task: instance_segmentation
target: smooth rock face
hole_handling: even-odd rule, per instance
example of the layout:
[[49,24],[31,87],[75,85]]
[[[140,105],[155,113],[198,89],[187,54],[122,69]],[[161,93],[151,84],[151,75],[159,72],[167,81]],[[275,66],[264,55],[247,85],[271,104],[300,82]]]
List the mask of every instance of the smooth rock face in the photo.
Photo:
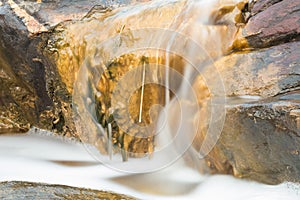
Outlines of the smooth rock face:
[[300,53],[300,42],[292,42],[255,51],[238,53],[239,54],[232,54],[219,59],[215,64],[221,75],[226,89],[226,96],[240,96],[245,95],[258,96],[262,98],[272,97],[273,96],[295,90],[300,87],[300,61],[299,57]]
[[117,199],[132,200],[136,198],[134,198],[123,195],[110,192],[100,191],[82,188],[78,188],[74,187],[59,185],[53,185],[40,183],[20,182],[0,182],[0,198],[9,200],[12,199],[83,199]]

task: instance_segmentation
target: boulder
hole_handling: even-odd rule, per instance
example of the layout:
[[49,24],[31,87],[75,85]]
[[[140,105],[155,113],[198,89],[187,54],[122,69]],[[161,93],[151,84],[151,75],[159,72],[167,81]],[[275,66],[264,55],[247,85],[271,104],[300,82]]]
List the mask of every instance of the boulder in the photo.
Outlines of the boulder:
[[93,1],[79,2],[75,4],[68,1],[47,1],[43,2],[29,1],[17,1],[9,0],[0,4],[0,37],[1,45],[0,50],[1,68],[0,75],[1,88],[0,109],[0,133],[19,132],[26,132],[32,126],[53,131],[64,135],[76,137],[76,132],[72,118],[71,97],[66,88],[59,75],[55,64],[52,58],[45,54],[44,50],[47,45],[50,33],[54,26],[63,21],[80,19],[87,14],[91,8],[97,5],[102,8],[98,1]]
[[[300,158],[299,154],[300,138],[300,129],[299,125],[300,115],[300,98],[299,100],[300,90],[294,92],[260,101],[248,103],[236,103],[227,106],[227,115],[222,134],[216,147],[223,155],[232,167],[231,172],[238,177],[248,178],[270,184],[275,184],[287,181],[295,182],[299,182],[300,178]],[[219,160],[216,155],[211,162]]]
[[13,181],[8,182],[0,182],[0,198],[3,199],[62,199],[118,199],[131,200],[135,199],[135,198],[124,195],[111,192],[102,191],[83,188],[74,187],[61,185],[55,185],[40,183],[27,182]]
[[268,47],[284,43],[300,40],[300,1],[282,0],[268,0],[266,1],[262,0],[258,0],[253,6],[253,8],[249,8],[250,10],[250,17],[245,25],[241,28],[240,33],[240,37],[234,42],[233,48],[237,50],[240,49],[244,49],[248,48],[252,49],[256,49]]
[[[291,42],[255,51],[228,55],[214,63],[223,80],[224,86],[226,90],[226,117],[222,132],[216,145],[205,159],[209,169],[205,169],[201,165],[199,169],[206,172],[232,174],[236,176],[250,178],[265,183],[274,184],[286,181],[299,182],[300,162],[299,150],[300,136],[299,118],[300,100],[300,61],[297,55],[300,54],[299,48],[300,42]],[[200,146],[207,131],[207,122],[202,120],[200,125],[199,132],[193,145],[196,152],[200,152]],[[204,74],[209,78],[208,83],[213,84],[218,77],[213,68],[208,67]],[[202,95],[207,88],[204,88],[200,78],[194,87],[196,89],[201,88]],[[207,115],[204,108],[204,112],[200,113],[201,117]],[[209,87],[219,87],[217,86],[211,85]],[[212,94],[216,96],[219,94]]]

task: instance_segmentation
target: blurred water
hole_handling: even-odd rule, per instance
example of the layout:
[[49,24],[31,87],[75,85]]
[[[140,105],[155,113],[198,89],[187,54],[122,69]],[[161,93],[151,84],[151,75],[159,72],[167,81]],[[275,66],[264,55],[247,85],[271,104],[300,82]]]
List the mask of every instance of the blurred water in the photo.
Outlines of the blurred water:
[[160,199],[165,200],[178,199],[199,199],[222,200],[226,199],[235,200],[300,200],[300,185],[293,183],[285,183],[278,185],[272,186],[259,183],[236,179],[231,176],[220,175],[206,176],[199,175],[199,173],[187,168],[175,164],[170,168],[154,173],[135,175],[118,172],[97,163],[85,150],[81,144],[61,138],[54,137],[51,133],[44,131],[36,131],[32,130],[26,135],[0,135],[0,181],[10,181],[14,180],[38,182],[43,182],[55,184],[62,184],[81,187],[112,191],[130,195],[142,199]]
[[[81,140],[88,144],[94,145],[99,151],[91,150],[100,162],[115,166],[121,170],[136,172],[145,172],[154,171],[170,164],[183,155],[192,144],[195,137],[200,129],[200,124],[209,124],[200,148],[190,153],[192,157],[202,158],[207,155],[216,143],[222,129],[225,118],[225,91],[220,75],[213,65],[214,60],[218,59],[224,52],[232,38],[235,29],[222,25],[214,25],[213,12],[223,3],[233,4],[237,1],[230,0],[222,1],[168,0],[170,1],[153,1],[148,4],[142,4],[126,7],[96,19],[88,21],[84,24],[71,24],[69,28],[71,33],[75,31],[74,43],[83,43],[85,52],[78,55],[82,62],[73,89],[73,102],[76,115],[76,124]],[[151,124],[140,124],[146,117],[142,118],[142,113],[151,112],[145,108],[146,103],[158,97],[164,99],[164,109],[157,110],[156,117]],[[137,103],[129,105],[130,98],[146,84],[144,82],[164,86],[165,89],[160,96],[152,92],[141,96]],[[207,100],[197,98],[204,92],[194,85],[202,76],[211,96],[218,97]],[[199,101],[210,101],[206,114],[199,117],[200,109]],[[156,57],[156,63],[148,61],[146,70],[140,65],[142,56],[149,60]],[[133,162],[130,157],[143,157],[144,155],[153,159]],[[139,111],[139,120],[128,111],[130,106]],[[171,66],[171,60],[175,58],[185,60]],[[214,77],[209,73],[203,73],[208,68],[213,71]],[[131,59],[124,59],[125,55],[131,55]],[[90,25],[91,29],[84,31],[85,27]],[[156,64],[156,68],[151,68],[151,64]],[[142,80],[142,74],[146,74],[146,78]],[[128,160],[132,163],[121,163]],[[83,29],[79,34],[77,29]],[[137,165],[142,169],[138,171]],[[134,63],[139,58],[140,62]],[[114,62],[119,58],[120,62]],[[174,94],[172,99],[170,93]]]

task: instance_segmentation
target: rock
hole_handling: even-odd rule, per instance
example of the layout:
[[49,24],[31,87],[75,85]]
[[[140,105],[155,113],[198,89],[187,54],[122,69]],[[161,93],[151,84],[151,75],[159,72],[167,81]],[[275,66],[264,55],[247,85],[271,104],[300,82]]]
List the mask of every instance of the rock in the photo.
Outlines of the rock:
[[[224,85],[226,89],[226,96],[240,96],[245,95],[258,96],[264,98],[270,97],[298,89],[300,85],[300,62],[299,58],[300,50],[300,42],[291,42],[260,50],[229,55],[222,58],[215,62],[215,65],[222,77]],[[209,79],[215,79],[217,74],[210,71],[209,70],[213,68],[208,68],[206,73],[212,74]]]
[[[231,124],[228,120],[224,128],[224,133],[227,133],[225,137],[220,140],[222,144],[226,143],[231,152],[227,155],[232,157],[234,161],[233,167],[235,176],[248,177],[262,182],[271,183],[280,183],[286,181],[299,182],[300,178],[300,159],[299,155],[300,137],[300,128],[298,125],[298,120],[297,111],[300,107],[299,102],[300,98],[293,101],[282,101],[283,96],[278,100],[275,98],[268,101],[241,107],[245,109],[233,108],[232,113],[238,112],[242,114],[236,114],[236,119],[233,114]],[[237,154],[233,153],[232,138],[236,138],[236,142],[242,146],[235,145]],[[233,125],[239,122],[239,128]],[[296,94],[300,94],[300,91],[296,91]],[[244,133],[242,136],[238,133]]]
[[[34,126],[77,138],[72,116],[71,97],[74,80],[79,67],[87,54],[92,54],[96,44],[114,34],[134,28],[140,28],[152,26],[164,28],[169,26],[174,17],[184,6],[184,1],[166,3],[159,7],[161,12],[157,12],[157,4],[140,6],[141,13],[126,11],[121,16],[117,15],[119,10],[112,11],[100,5],[98,1],[81,2],[75,6],[67,7],[69,1],[48,1],[40,3],[29,1],[15,1],[11,0],[4,3],[0,8],[1,17],[0,24],[2,47],[1,56],[7,65],[3,69],[3,73],[8,74],[7,78],[2,80],[5,87],[2,87],[3,103],[1,110],[2,132],[6,132],[11,128],[10,132],[27,131],[29,127]],[[222,31],[224,38],[224,49],[229,45],[235,32],[234,28],[230,29],[225,26],[218,26],[215,31]],[[114,22],[103,22],[103,18],[116,15]],[[17,88],[23,91],[22,95],[13,88]],[[110,25],[115,22],[117,28]],[[96,37],[85,37],[92,34]],[[152,20],[159,18],[162,20]],[[72,21],[63,21],[72,19]],[[88,12],[92,7],[92,11]]]
[[[124,52],[128,51],[125,46],[132,47],[131,52],[139,54],[134,47],[138,41],[139,35],[134,30],[145,29],[145,35],[152,33],[146,41],[149,44],[153,44],[159,41],[168,42],[170,36],[162,39],[162,35],[166,27],[171,27],[175,29],[183,23],[177,23],[172,25],[173,17],[185,9],[185,1],[165,1],[162,6],[159,6],[159,11],[156,3],[150,4],[139,5],[139,12],[135,12],[136,7],[130,7],[123,11],[117,10],[105,14],[92,11],[88,17],[81,21],[61,24],[53,31],[56,32],[51,39],[51,48],[56,49],[52,53],[62,80],[66,85],[69,92],[73,93],[73,85],[79,68],[83,65],[87,66],[87,74],[89,74],[89,79],[93,80],[88,88],[94,88],[96,92],[92,92],[88,93],[84,91],[80,94],[81,99],[88,99],[93,102],[97,93],[101,93],[99,106],[97,106],[97,118],[92,118],[100,121],[104,129],[108,130],[108,124],[110,123],[112,127],[112,136],[113,152],[118,152],[120,148],[127,150],[129,155],[134,154],[137,158],[153,151],[153,137],[151,137],[152,130],[148,130],[146,135],[143,131],[139,131],[129,123],[121,113],[121,109],[112,106],[111,99],[111,94],[114,89],[115,84],[120,78],[124,74],[134,67],[137,67],[141,60],[130,54],[120,55],[120,62],[115,62],[111,60],[107,60],[99,59],[99,54],[104,55],[105,58],[114,56],[114,52],[124,48]],[[207,25],[199,24],[204,35],[208,32],[211,36],[215,34],[218,39],[218,34],[222,34],[222,40],[218,44],[209,40],[200,41],[208,54],[212,57],[217,57],[221,51],[226,52],[234,37],[236,29],[232,18],[227,19],[222,19],[223,13],[217,20],[218,25],[211,24]],[[97,130],[81,131],[81,135],[85,142],[96,144],[101,153],[105,153],[105,149],[111,149],[108,146],[107,138],[101,134],[97,134]],[[130,117],[131,121],[138,122],[138,111],[140,104],[140,94],[136,101],[128,105],[130,110],[132,110]],[[163,92],[157,96],[157,90],[152,87],[145,87],[145,97],[163,97]],[[101,71],[100,66],[103,66],[105,77],[102,82],[102,86],[98,87],[97,78],[99,77],[98,72]],[[127,124],[122,127],[118,126],[114,117],[120,115]],[[105,50],[99,45],[106,40],[110,41],[118,40]],[[93,120],[82,119],[80,122],[89,127],[93,127]],[[146,59],[153,60],[151,64],[155,64],[156,56],[149,52]],[[236,15],[241,12],[237,5],[232,4],[232,8]],[[149,102],[144,103],[143,109],[148,108],[154,101],[148,99]],[[162,31],[154,35],[155,31],[147,30],[150,26]],[[181,60],[177,58],[176,66],[182,70]],[[158,62],[166,60],[164,55],[160,55]],[[186,35],[191,34],[189,29],[184,29]],[[127,87],[120,96],[125,97]],[[86,82],[82,81],[81,84],[87,86]],[[137,134],[140,138],[131,136]],[[123,105],[123,102],[119,101],[118,104]],[[148,109],[141,113],[148,113]],[[122,32],[126,34],[118,36]],[[85,133],[91,133],[87,137]],[[127,160],[126,155],[122,159]],[[187,17],[184,15],[178,18]],[[195,12],[198,10],[193,10],[190,12]],[[187,23],[187,27],[192,25]],[[217,49],[221,47],[220,52]],[[113,36],[117,37],[112,40]],[[201,34],[198,38],[202,38]],[[142,119],[139,123],[143,123]],[[221,21],[223,25],[219,24]]]
[[263,11],[269,7],[277,3],[283,1],[281,0],[257,0],[256,2],[255,0],[253,4],[252,2],[252,6],[250,2],[251,8],[251,15],[253,16]]
[[[1,68],[0,75],[1,79],[0,80],[1,87],[0,100],[0,107],[1,111],[0,120],[0,133],[13,132],[24,132],[29,129],[30,125],[27,119],[26,113],[24,113],[14,100],[14,96],[18,100],[26,99],[27,98],[30,102],[30,92],[22,87],[19,86],[21,85],[17,80],[13,73],[11,72],[10,67],[7,63],[7,59],[3,57],[1,49],[0,57],[0,61],[2,69]],[[10,94],[17,90],[19,94],[17,95]],[[3,89],[6,88],[6,92],[5,89]]]
[[[124,5],[128,5],[132,0],[120,0],[113,2],[109,1],[97,0],[83,1],[75,0],[77,1],[61,0],[46,0],[40,1],[8,0],[3,4],[10,7],[15,15],[22,21],[28,31],[30,35],[38,34],[42,32],[47,32],[57,25],[62,22],[73,20],[73,21],[80,20],[90,13],[88,12],[92,9],[103,10],[115,8]],[[139,2],[140,0],[135,1]]]
[[[241,32],[243,37],[238,39],[235,44],[238,50],[247,50],[241,53],[229,55],[216,62],[224,81],[227,95],[232,97],[242,95],[258,96],[264,98],[250,101],[239,99],[236,103],[236,99],[226,107],[226,119],[220,139],[213,150],[205,159],[212,173],[223,173],[234,174],[235,176],[248,178],[270,184],[277,184],[285,181],[300,182],[300,160],[299,151],[300,135],[299,118],[300,96],[300,68],[299,51],[300,47],[299,38],[299,1],[278,0],[262,1],[258,0],[251,10],[251,17]],[[248,52],[249,47],[257,50]]]
[[30,199],[119,199],[130,200],[135,198],[124,195],[111,192],[101,191],[89,189],[73,187],[61,185],[55,185],[40,183],[22,182],[14,181],[9,182],[0,182],[0,198],[9,200],[10,199],[25,199],[23,198]]
[[7,0],[0,4],[0,39],[1,43],[0,52],[1,66],[0,75],[1,90],[0,97],[0,133],[19,132],[27,132],[31,126],[35,126],[44,129],[50,130],[57,133],[77,138],[73,120],[72,118],[71,95],[66,88],[59,74],[52,54],[46,53],[52,50],[50,44],[48,49],[45,48],[51,41],[50,37],[52,33],[52,29],[60,23],[70,20],[76,21],[87,15],[92,8],[98,12],[104,12],[118,6],[130,3],[130,1],[120,1],[110,4],[106,1],[76,1],[76,3],[67,0],[49,1],[22,1]]
[[0,39],[1,43],[0,52],[1,65],[0,78],[1,87],[0,100],[0,133],[19,132],[27,132],[31,126],[35,126],[65,135],[77,138],[73,120],[72,118],[71,97],[61,79],[54,61],[51,56],[45,52],[45,48],[48,44],[52,29],[59,23],[69,20],[78,20],[85,16],[94,7],[100,12],[105,9],[103,4],[99,1],[79,1],[75,3],[66,0],[37,2],[35,1],[18,1],[8,0],[0,4]]
[[282,0],[284,1],[274,0],[270,0],[266,1],[260,0],[255,3],[252,9],[250,10],[251,16],[247,23],[240,31],[241,35],[239,39],[237,39],[233,47],[237,49],[250,48],[248,47],[257,49],[268,47],[288,42],[296,41],[300,41],[300,1]]
[[[300,42],[292,42],[256,51],[228,55],[215,62],[215,65],[222,77],[226,92],[227,99],[226,110],[226,117],[223,129],[217,144],[205,159],[210,169],[204,169],[200,166],[201,171],[216,173],[234,174],[235,176],[248,178],[270,184],[277,184],[285,181],[300,182],[300,157],[298,153],[300,140],[299,114],[300,102],[300,61],[298,55],[300,54],[299,47]],[[206,122],[202,120],[200,125],[199,132],[194,143],[194,147],[198,153],[200,146],[207,131]],[[217,77],[212,68],[208,68],[205,72],[209,84],[213,84]],[[194,87],[194,89],[201,88],[201,94],[205,91],[200,78]],[[199,114],[202,116],[206,116],[206,112]],[[219,94],[212,94],[216,96]]]
[[[132,28],[136,29],[150,27],[164,28],[170,25],[173,16],[181,10],[183,6],[183,2],[174,2],[176,3],[167,2],[164,6],[160,8],[160,12],[157,12],[157,8],[156,5],[143,5],[139,7],[140,11],[141,12],[135,13],[133,7],[126,10],[120,15],[117,10],[115,10],[106,14],[97,10],[92,10],[87,18],[81,21],[73,22],[68,22],[61,24],[53,31],[57,32],[51,36],[47,47],[49,50],[49,57],[51,56],[55,58],[57,69],[62,79],[66,86],[67,90],[71,93],[73,92],[73,86],[78,70],[85,59],[89,59],[87,55],[93,55],[97,52],[98,45],[105,40],[121,32],[121,31],[126,32]],[[166,14],[161,17],[160,13]],[[82,30],[79,33],[78,30]]]
[[[222,134],[216,146],[206,159],[208,164],[214,172],[231,173],[238,177],[249,178],[258,181],[270,184],[276,184],[286,181],[299,182],[300,178],[300,158],[299,154],[300,150],[300,125],[299,127],[300,90],[292,93],[259,101],[246,103],[241,98],[239,103],[234,102],[232,105],[227,105],[227,115]],[[292,100],[286,100],[287,96],[298,94],[297,98],[291,96]]]
[[[20,10],[15,4],[9,5],[14,1],[7,1],[0,8],[1,17],[0,22],[1,58],[4,62],[1,62],[1,80],[3,87],[1,85],[1,127],[4,121],[10,121],[11,132],[20,131],[26,131],[30,126],[34,125],[44,129],[60,132],[64,131],[64,134],[70,135],[74,135],[74,126],[71,120],[70,104],[71,100],[59,79],[55,66],[50,59],[44,55],[42,47],[46,44],[47,39],[47,35],[33,35],[33,30],[42,31],[37,27],[40,27],[39,23],[31,16],[27,16],[26,12]],[[26,15],[21,18],[28,21],[24,22],[20,21],[21,14]],[[7,128],[3,128],[7,131]]]

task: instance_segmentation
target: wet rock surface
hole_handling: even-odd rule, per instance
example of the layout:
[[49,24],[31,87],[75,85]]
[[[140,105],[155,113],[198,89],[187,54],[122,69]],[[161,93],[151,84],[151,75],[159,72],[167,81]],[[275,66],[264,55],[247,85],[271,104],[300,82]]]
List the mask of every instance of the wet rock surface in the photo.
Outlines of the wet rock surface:
[[[223,57],[214,63],[222,77],[226,90],[226,96],[239,96],[246,95],[257,96],[264,98],[275,96],[280,94],[299,89],[300,85],[300,62],[299,58],[300,50],[300,42],[291,42],[255,51],[238,53]],[[215,77],[212,74],[212,79]]]
[[94,6],[104,7],[104,1],[80,1],[76,2],[64,1],[4,1],[0,6],[0,12],[1,54],[1,100],[0,109],[1,113],[0,120],[0,132],[26,132],[31,126],[35,126],[61,133],[65,135],[76,137],[74,125],[72,120],[71,105],[71,97],[60,77],[52,57],[44,51],[47,45],[50,33],[54,26],[61,22],[68,20],[79,20],[89,12]]
[[7,0],[0,4],[0,39],[1,43],[0,52],[1,65],[0,78],[1,85],[0,112],[0,133],[17,132],[27,132],[31,126],[34,126],[77,138],[72,115],[71,96],[60,76],[55,61],[55,54],[56,50],[51,48],[51,35],[59,34],[60,30],[53,32],[54,27],[60,23],[71,20],[79,20],[89,13],[92,8],[98,12],[104,12],[113,8],[130,3],[132,1],[117,1],[110,5],[107,1],[94,0],[96,1],[68,1],[64,0],[58,1],[19,1]]
[[227,105],[227,115],[222,134],[216,146],[207,158],[209,165],[213,170],[228,173],[232,173],[238,177],[248,178],[262,182],[272,184],[280,183],[286,181],[299,182],[300,178],[300,158],[299,154],[300,138],[299,115],[300,99],[292,95],[299,95],[299,91],[295,91],[284,95],[270,98],[263,101],[249,102],[242,102],[246,100],[240,99],[240,102]]
[[206,161],[211,170],[218,173],[227,173],[260,181],[265,183],[274,184],[286,181],[299,182],[300,162],[299,150],[300,134],[299,119],[300,95],[300,78],[299,43],[299,30],[300,26],[299,15],[299,1],[290,1],[286,0],[276,1],[258,1],[252,6],[250,19],[242,30],[243,38],[239,42],[246,40],[247,45],[239,49],[243,51],[249,48],[253,50],[227,56],[216,62],[223,77],[227,96],[248,95],[262,97],[264,99],[249,100],[241,99],[228,102],[226,110],[226,119],[222,133],[217,145],[208,156]]
[[13,181],[11,182],[0,182],[0,198],[3,199],[63,199],[111,199],[109,200],[116,199],[132,200],[136,198],[110,192],[93,190],[91,189],[79,188],[61,185],[53,185],[40,183],[22,182]]
[[[29,44],[27,36],[28,32],[26,28],[14,15],[14,13],[8,9],[6,13],[7,6],[0,6],[1,10],[1,58],[1,73],[3,74],[1,78],[2,85],[1,86],[1,120],[12,120],[10,125],[17,129],[24,130],[28,129],[28,125],[31,122],[37,122],[38,117],[34,109],[38,107],[38,103],[41,107],[45,107],[50,101],[50,99],[46,97],[46,90],[44,80],[44,75],[42,70],[38,72],[38,68],[41,66],[41,62],[33,62],[32,59],[38,57],[38,53],[36,51],[36,46],[33,42]],[[40,99],[36,98],[37,91],[39,91],[39,95]],[[20,113],[21,117],[14,114]],[[40,100],[44,98],[44,102]],[[8,117],[11,113],[15,113]],[[12,26],[7,26],[8,23]]]
[[262,0],[258,0],[251,9],[250,13],[250,17],[248,21],[245,26],[241,29],[241,33],[242,37],[240,40],[241,43],[245,37],[248,43],[245,47],[255,48],[256,49],[268,47],[284,43],[295,41],[300,41],[300,1],[282,0],[281,1],[277,0],[266,1]]
[[[300,182],[300,128],[299,103],[300,85],[299,34],[300,26],[299,1],[287,0],[259,0],[244,10],[250,16],[239,22],[239,32],[233,46],[233,51],[215,63],[223,78],[226,90],[226,95],[230,98],[246,95],[261,97],[253,102],[241,101],[228,102],[226,121],[221,137],[217,145],[205,160],[213,173],[231,173],[235,175],[273,184],[285,181]],[[98,22],[111,15],[100,1],[80,1],[69,8],[68,1],[46,1],[41,4],[31,1],[5,1],[0,6],[0,64],[1,68],[0,73],[1,92],[0,105],[0,133],[15,132],[26,132],[32,125],[65,135],[77,137],[72,116],[71,98],[72,88],[76,73],[86,54],[93,53],[92,49],[85,49],[84,35],[89,33],[88,27],[105,29],[107,34],[100,38],[90,39],[91,42],[97,43],[110,34],[115,34],[128,28],[122,20],[118,21],[118,27],[112,27],[103,23],[101,28]],[[136,23],[134,15],[128,15],[129,26],[139,28],[155,24],[159,27],[165,27],[172,19],[175,13],[183,6],[179,4],[167,4],[160,7],[162,13],[156,13],[157,17],[162,16],[164,20],[152,21],[148,18],[154,16],[155,5],[145,10],[145,14],[139,15],[146,23]],[[93,11],[88,13],[94,5],[98,5]],[[219,23],[226,23],[220,19]],[[224,32],[230,30],[225,27]],[[67,22],[62,22],[66,20],[74,20]],[[82,19],[85,15],[89,17]]]

